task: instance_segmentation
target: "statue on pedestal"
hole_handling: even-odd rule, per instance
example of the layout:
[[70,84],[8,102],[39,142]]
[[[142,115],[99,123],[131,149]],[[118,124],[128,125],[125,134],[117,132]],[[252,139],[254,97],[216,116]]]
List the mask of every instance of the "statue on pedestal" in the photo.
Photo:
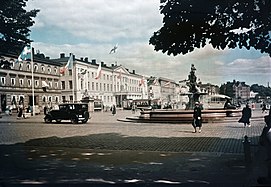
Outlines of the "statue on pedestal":
[[192,94],[187,96],[189,96],[189,102],[186,108],[187,109],[192,109],[194,106],[195,102],[199,102],[200,91],[198,87],[197,80],[197,78],[195,74],[196,69],[194,65],[195,64],[191,64],[191,70],[189,75],[188,76],[188,82],[187,80],[186,84],[189,88],[189,92]]

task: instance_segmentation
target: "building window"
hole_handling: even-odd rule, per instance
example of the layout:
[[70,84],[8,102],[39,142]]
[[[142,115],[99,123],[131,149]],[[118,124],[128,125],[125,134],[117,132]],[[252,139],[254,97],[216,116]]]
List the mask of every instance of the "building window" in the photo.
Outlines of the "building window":
[[34,72],[37,72],[38,70],[38,65],[36,63],[34,66]]
[[10,66],[13,70],[14,69],[15,63],[15,62],[12,58],[10,61],[11,66],[10,64]]
[[61,81],[61,89],[64,90],[65,90],[65,81]]
[[69,89],[73,89],[72,81],[69,81]]
[[52,88],[52,81],[49,81],[48,84],[49,84],[49,88]]
[[49,75],[50,73],[51,75],[51,69],[50,65],[47,69]]
[[15,78],[11,78],[11,86],[15,86]]
[[96,91],[98,91],[99,90],[98,83],[96,83]]
[[70,101],[73,101],[73,96],[70,96]]
[[46,96],[42,96],[42,101],[45,102],[46,102]]
[[58,82],[55,82],[55,88],[58,89]]
[[23,63],[21,63],[23,62],[19,63],[19,70],[22,70],[23,68]]
[[84,82],[81,78],[81,88],[83,91],[83,84]]
[[29,64],[27,64],[27,70],[30,71],[31,69],[31,65]]
[[51,102],[52,102],[52,96],[48,96],[48,101]]
[[66,97],[64,96],[62,96],[62,102],[65,103],[66,101]]
[[19,79],[19,85],[22,86],[24,85],[24,80],[23,79]]
[[5,85],[6,84],[5,77],[1,77],[1,85]]
[[73,70],[69,69],[69,76],[72,76],[72,71]]
[[94,86],[94,82],[92,82],[92,90],[96,89],[95,88]]
[[59,97],[57,95],[55,98],[55,102],[58,103],[59,101]]
[[45,68],[43,64],[41,67],[41,71],[44,72],[45,70]]
[[27,81],[29,88],[31,85],[31,79],[28,79]]
[[39,85],[39,81],[37,80],[35,80],[35,87],[38,87]]
[[55,67],[54,70],[54,74],[57,75],[57,67]]

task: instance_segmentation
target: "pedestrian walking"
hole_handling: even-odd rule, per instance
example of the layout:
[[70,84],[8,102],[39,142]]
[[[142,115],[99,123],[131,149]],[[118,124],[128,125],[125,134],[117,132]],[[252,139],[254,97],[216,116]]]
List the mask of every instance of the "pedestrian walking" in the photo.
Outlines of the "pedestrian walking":
[[132,114],[135,114],[136,106],[134,102],[132,105]]
[[46,104],[44,107],[44,115],[47,115],[48,110]]
[[113,103],[113,105],[111,109],[113,116],[116,114],[116,107]]
[[245,106],[242,111],[242,116],[239,120],[238,122],[240,123],[244,123],[244,127],[249,126],[247,127],[251,127],[250,120],[250,119],[252,115],[252,111],[250,107],[249,108],[249,104],[246,104],[246,108]]
[[17,120],[18,119],[22,118],[23,114],[23,105],[20,105],[19,107],[19,111],[17,116]]
[[197,132],[197,128],[198,126],[199,130],[198,132],[201,133],[202,122],[202,118],[201,116],[202,110],[199,104],[199,102],[195,102],[195,104],[193,116],[193,120],[192,125],[194,128],[194,133],[196,133]]

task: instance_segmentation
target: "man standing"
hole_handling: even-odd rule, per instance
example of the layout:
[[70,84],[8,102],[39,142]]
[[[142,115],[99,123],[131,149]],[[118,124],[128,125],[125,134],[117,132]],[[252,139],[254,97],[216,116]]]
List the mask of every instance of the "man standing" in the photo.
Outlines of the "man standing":
[[196,133],[197,132],[196,128],[199,127],[199,131],[198,132],[201,133],[202,121],[201,112],[202,114],[201,109],[200,105],[199,107],[199,102],[195,102],[195,104],[193,116],[193,122],[192,124],[194,128],[194,133]]
[[239,121],[240,123],[244,123],[244,127],[248,126],[248,127],[252,126],[250,124],[250,119],[252,115],[252,112],[250,106],[249,108],[249,104],[247,104],[246,107],[243,108],[242,112],[242,116],[240,120]]

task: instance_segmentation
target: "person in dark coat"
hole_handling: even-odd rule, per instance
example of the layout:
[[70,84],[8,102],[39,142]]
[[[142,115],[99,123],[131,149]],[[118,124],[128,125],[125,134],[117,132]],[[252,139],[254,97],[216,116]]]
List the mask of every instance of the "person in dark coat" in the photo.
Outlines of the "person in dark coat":
[[116,106],[114,104],[112,107],[112,111],[113,117],[116,113]]
[[240,120],[237,122],[244,123],[244,127],[248,126],[248,127],[252,126],[250,124],[250,119],[252,115],[252,113],[251,109],[247,103],[246,107],[243,108],[242,112],[242,116]]
[[23,114],[23,106],[21,104],[19,107],[19,111],[17,116],[17,120],[18,119],[22,118]]
[[202,122],[202,118],[201,116],[202,110],[198,102],[195,102],[195,104],[193,116],[193,122],[192,124],[194,128],[194,133],[196,133],[197,132],[196,128],[199,127],[199,131],[198,132],[201,133]]

